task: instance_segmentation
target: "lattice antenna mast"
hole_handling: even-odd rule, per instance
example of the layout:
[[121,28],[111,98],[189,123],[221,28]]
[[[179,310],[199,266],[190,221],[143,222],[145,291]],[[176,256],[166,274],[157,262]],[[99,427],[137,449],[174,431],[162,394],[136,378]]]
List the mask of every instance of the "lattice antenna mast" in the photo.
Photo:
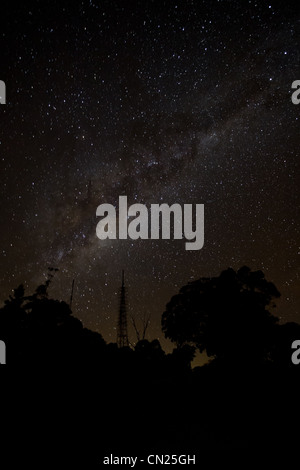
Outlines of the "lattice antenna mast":
[[122,270],[122,284],[120,294],[120,299],[119,314],[117,330],[117,344],[118,348],[126,347],[130,346],[129,345],[127,326],[127,321],[126,298],[126,290],[124,280],[124,270]]

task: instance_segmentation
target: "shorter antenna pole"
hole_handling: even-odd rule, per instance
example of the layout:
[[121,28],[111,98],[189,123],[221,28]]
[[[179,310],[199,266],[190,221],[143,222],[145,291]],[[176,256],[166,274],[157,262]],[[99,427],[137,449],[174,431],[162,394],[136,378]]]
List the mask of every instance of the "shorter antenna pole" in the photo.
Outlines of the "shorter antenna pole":
[[73,279],[72,284],[71,293],[70,300],[70,304],[69,305],[71,310],[73,298],[74,287],[75,279]]

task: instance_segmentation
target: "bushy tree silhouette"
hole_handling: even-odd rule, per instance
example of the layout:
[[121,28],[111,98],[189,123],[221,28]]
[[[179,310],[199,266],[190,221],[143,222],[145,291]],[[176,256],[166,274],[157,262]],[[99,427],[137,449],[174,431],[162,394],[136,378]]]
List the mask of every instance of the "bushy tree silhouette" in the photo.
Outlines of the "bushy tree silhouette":
[[175,295],[167,305],[162,317],[162,328],[165,335],[179,346],[190,344],[196,346],[201,352],[206,351],[208,356],[217,359],[219,363],[244,364],[255,364],[260,363],[267,359],[271,348],[273,332],[278,319],[270,313],[268,309],[274,306],[273,299],[278,298],[280,294],[274,284],[267,281],[261,271],[251,271],[249,267],[244,266],[236,272],[230,268],[222,272],[219,277],[205,278],[192,282],[181,288],[179,294]]
[[14,294],[5,301],[4,307],[0,309],[0,336],[7,346],[7,364],[26,363],[40,363],[55,364],[67,362],[76,364],[90,362],[101,361],[105,342],[100,334],[84,328],[80,320],[72,315],[72,311],[66,302],[48,298],[48,290],[53,274],[43,284],[38,286],[33,295],[26,296],[23,284],[14,290]]
[[143,339],[136,344],[135,349],[135,361],[137,368],[142,374],[146,375],[157,376],[163,374],[165,363],[165,353],[161,347],[160,343],[157,339],[150,341]]
[[100,334],[83,327],[82,322],[73,315],[69,305],[65,302],[49,298],[48,289],[56,270],[50,267],[48,279],[36,289],[32,295],[26,296],[22,285],[16,288],[6,301],[0,311],[0,339],[7,344],[7,363],[52,363],[95,364],[107,373],[128,375],[132,377],[170,378],[191,374],[191,364],[197,348],[200,352],[205,351],[211,359],[209,366],[223,364],[243,367],[268,363],[284,368],[293,366],[291,360],[291,343],[300,338],[300,325],[293,323],[279,325],[276,317],[269,312],[275,305],[273,301],[281,295],[273,284],[267,281],[261,271],[251,271],[247,266],[236,271],[229,269],[223,271],[219,277],[199,279],[181,288],[179,294],[175,295],[168,304],[162,318],[162,328],[166,337],[176,343],[176,347],[171,354],[165,354],[158,340],[149,341],[145,339],[138,341],[134,350],[130,348],[117,348],[116,344],[107,345]]

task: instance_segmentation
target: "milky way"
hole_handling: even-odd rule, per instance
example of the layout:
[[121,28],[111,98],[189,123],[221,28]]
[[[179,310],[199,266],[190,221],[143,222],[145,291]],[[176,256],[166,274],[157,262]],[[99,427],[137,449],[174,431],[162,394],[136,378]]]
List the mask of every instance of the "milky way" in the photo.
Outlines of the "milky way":
[[[291,83],[300,78],[299,17],[297,2],[153,1],[123,2],[119,1],[27,2],[16,10],[9,1],[2,4],[1,62],[0,77],[7,85],[7,104],[0,107],[1,197],[1,241],[0,294],[3,301],[20,282],[31,291],[45,278],[48,266],[59,268],[50,288],[51,295],[68,301],[73,277],[75,281],[73,312],[86,326],[101,332],[107,341],[114,341],[121,270],[125,268],[129,313],[137,318],[151,314],[150,338],[158,337],[167,348],[160,329],[160,318],[167,301],[184,283],[202,276],[215,276],[230,265],[236,269],[246,264],[253,269],[262,269],[268,280],[273,281],[282,294],[276,313],[284,321],[300,321],[299,304],[299,121],[300,107],[291,103]],[[103,203],[117,204],[120,195],[127,195],[129,203],[205,204],[205,245],[199,252],[186,252],[183,240],[99,240],[96,236],[96,207]]]

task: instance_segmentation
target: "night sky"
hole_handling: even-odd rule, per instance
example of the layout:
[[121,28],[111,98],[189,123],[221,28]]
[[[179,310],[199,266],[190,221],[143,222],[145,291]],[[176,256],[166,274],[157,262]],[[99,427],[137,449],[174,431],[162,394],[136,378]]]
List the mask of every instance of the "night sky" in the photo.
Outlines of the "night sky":
[[[166,351],[171,345],[163,339],[160,321],[166,302],[187,282],[205,276],[216,276],[231,265],[235,270],[246,264],[253,270],[261,269],[268,280],[274,282],[282,295],[275,313],[284,321],[300,321],[299,256],[299,145],[300,107],[291,103],[292,81],[300,79],[299,2],[279,1],[79,1],[51,1],[1,1],[1,46],[0,79],[6,83],[7,105],[0,105],[1,217],[0,248],[0,299],[4,301],[15,287],[24,282],[28,294],[47,278],[48,266],[59,268],[49,289],[49,296],[69,301],[72,281],[75,277],[73,312],[87,327],[100,332],[107,342],[115,341],[121,272],[123,268],[128,289],[128,314],[140,319],[151,313],[149,339],[159,338]],[[126,195],[129,203],[205,204],[205,240],[203,250],[185,251],[185,240],[99,240],[96,236],[96,208],[103,203],[117,204],[120,195]],[[130,327],[130,340],[135,341],[134,332]]]

